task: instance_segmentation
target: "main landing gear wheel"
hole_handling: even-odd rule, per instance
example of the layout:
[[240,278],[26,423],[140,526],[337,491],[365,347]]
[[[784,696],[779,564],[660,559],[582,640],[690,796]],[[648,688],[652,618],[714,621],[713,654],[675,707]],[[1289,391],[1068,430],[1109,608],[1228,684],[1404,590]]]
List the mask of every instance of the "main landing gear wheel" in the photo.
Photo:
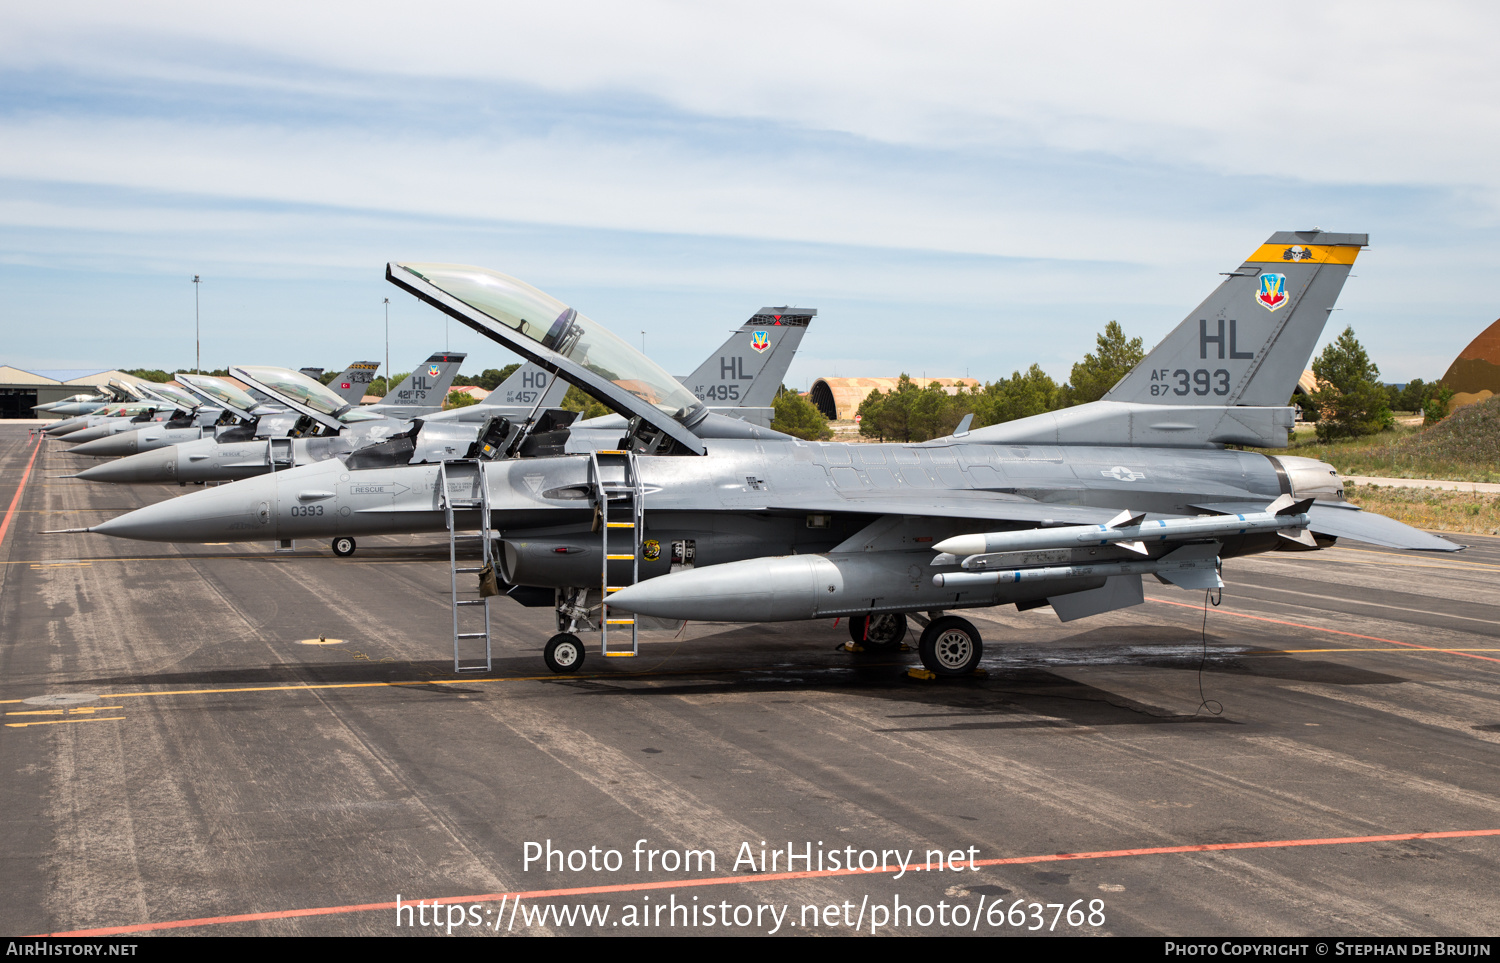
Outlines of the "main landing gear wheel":
[[948,616],[932,621],[922,633],[919,646],[920,657],[924,667],[938,676],[955,677],[970,674],[978,667],[983,653],[981,637],[971,622],[955,616]]
[[850,637],[855,644],[874,651],[891,651],[899,647],[907,632],[907,617],[902,613],[886,613],[869,616],[857,616],[850,619],[848,623]]
[[334,539],[331,544],[331,548],[334,554],[339,557],[348,557],[354,554],[356,547],[356,542],[354,538],[350,537],[339,537]]
[[551,672],[562,674],[575,672],[583,663],[585,656],[585,648],[579,639],[571,633],[561,633],[552,637],[546,644],[544,651],[544,661]]

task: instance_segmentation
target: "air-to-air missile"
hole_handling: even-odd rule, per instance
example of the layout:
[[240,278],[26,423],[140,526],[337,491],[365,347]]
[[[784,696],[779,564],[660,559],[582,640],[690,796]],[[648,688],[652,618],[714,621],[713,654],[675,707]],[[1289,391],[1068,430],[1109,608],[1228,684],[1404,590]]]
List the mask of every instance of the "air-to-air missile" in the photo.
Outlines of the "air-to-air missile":
[[540,423],[494,424],[466,458],[439,465],[413,463],[413,440],[396,437],[345,456],[169,500],[96,525],[87,531],[164,541],[216,541],[343,537],[376,532],[444,531],[451,508],[456,527],[478,527],[476,506],[487,505],[505,582],[524,603],[553,605],[561,631],[543,653],[554,671],[576,671],[585,650],[574,632],[597,629],[601,648],[628,623],[633,643],[639,616],[750,621],[848,616],[857,639],[900,639],[909,613],[925,626],[918,649],[928,670],[949,676],[973,671],[983,653],[978,631],[951,610],[1013,602],[1024,609],[1049,604],[1065,620],[1110,611],[1142,601],[1142,574],[1193,587],[1218,584],[1218,560],[1274,550],[1316,550],[1343,536],[1392,547],[1454,551],[1462,546],[1349,505],[1333,468],[1310,459],[1225,449],[1226,445],[1285,448],[1292,411],[1285,405],[1366,236],[1304,232],[1272,235],[1101,401],[914,444],[814,444],[716,415],[626,342],[546,293],[495,272],[466,266],[391,263],[387,279],[596,397],[629,419],[615,450],[569,454],[567,429],[535,431]]

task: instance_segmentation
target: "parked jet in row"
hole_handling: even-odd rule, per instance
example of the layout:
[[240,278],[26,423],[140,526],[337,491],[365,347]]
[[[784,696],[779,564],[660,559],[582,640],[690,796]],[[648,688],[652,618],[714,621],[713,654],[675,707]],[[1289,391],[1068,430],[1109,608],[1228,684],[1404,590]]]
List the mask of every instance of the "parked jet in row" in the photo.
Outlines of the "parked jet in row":
[[963,675],[978,666],[984,648],[976,627],[952,611],[1012,602],[1022,608],[1050,605],[1065,620],[1141,603],[1143,574],[1194,587],[1218,584],[1221,559],[1275,550],[1315,550],[1343,536],[1393,547],[1454,551],[1461,546],[1347,504],[1334,469],[1311,459],[1225,449],[1225,445],[1285,446],[1292,412],[1285,405],[1366,236],[1320,232],[1274,233],[1100,402],[915,444],[814,444],[711,414],[699,399],[624,341],[573,308],[525,283],[482,267],[391,262],[388,280],[610,405],[629,420],[616,450],[530,455],[535,421],[523,421],[477,458],[435,465],[411,463],[412,446],[390,441],[349,455],[151,505],[82,531],[161,541],[261,540],[443,530],[455,523],[495,532],[503,580],[556,608],[559,632],[544,648],[553,671],[576,671],[586,652],[577,632],[597,629],[604,654],[634,654],[641,616],[745,621],[851,618],[856,634],[900,638],[909,616],[925,627],[918,646],[923,664],[936,675]]

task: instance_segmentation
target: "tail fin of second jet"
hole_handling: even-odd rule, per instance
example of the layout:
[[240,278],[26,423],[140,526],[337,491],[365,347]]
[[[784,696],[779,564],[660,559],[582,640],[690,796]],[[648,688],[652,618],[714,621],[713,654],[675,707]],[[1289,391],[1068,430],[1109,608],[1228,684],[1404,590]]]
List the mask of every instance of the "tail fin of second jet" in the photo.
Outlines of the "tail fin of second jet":
[[390,406],[441,407],[466,355],[464,352],[436,352],[414,370],[382,399],[381,405]]
[[[348,404],[359,405],[369,386],[374,379],[379,366],[379,362],[367,361],[358,361],[353,363],[327,386],[342,398]],[[302,369],[305,374],[310,369]]]
[[494,390],[485,400],[485,405],[524,406],[536,406],[539,397],[543,397],[540,409],[552,408],[560,405],[569,387],[568,383],[531,362],[525,362]]
[[1105,401],[1160,405],[1277,407],[1287,405],[1360,249],[1368,244],[1368,235],[1305,231],[1275,233],[1235,270],[1140,363],[1104,396]]
[[784,307],[764,307],[734,332],[729,339],[689,376],[682,383],[709,407],[763,407],[771,404],[811,320],[817,313],[816,309]]

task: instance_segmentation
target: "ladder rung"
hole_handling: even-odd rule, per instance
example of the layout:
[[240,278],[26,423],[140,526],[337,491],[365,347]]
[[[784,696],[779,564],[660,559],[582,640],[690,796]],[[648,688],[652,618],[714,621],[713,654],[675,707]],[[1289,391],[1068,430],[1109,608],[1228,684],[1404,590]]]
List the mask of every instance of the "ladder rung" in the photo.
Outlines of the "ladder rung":
[[634,652],[627,652],[621,651],[617,652],[613,651],[607,651],[602,654],[606,657],[634,657],[638,654]]
[[618,592],[629,586],[606,586],[605,589],[608,593]]
[[629,618],[627,619],[606,619],[606,623],[612,625],[631,625],[635,624],[635,618]]
[[454,569],[455,572],[460,573],[476,573],[484,570],[482,567],[459,567]]
[[631,560],[637,557],[633,554],[610,554],[605,557],[609,560]]
[[608,522],[608,528],[635,528],[634,522]]
[[455,636],[455,637],[460,639],[473,638],[486,638],[488,633],[481,632],[476,633],[462,633]]
[[624,450],[598,450],[596,454],[603,455],[623,455],[628,453]]
[[484,599],[479,599],[475,600],[457,600],[455,604],[462,606],[466,605],[470,606],[475,605],[484,605],[486,600]]
[[456,539],[460,538],[469,539],[481,539],[485,537],[483,533],[455,533],[451,536]]

